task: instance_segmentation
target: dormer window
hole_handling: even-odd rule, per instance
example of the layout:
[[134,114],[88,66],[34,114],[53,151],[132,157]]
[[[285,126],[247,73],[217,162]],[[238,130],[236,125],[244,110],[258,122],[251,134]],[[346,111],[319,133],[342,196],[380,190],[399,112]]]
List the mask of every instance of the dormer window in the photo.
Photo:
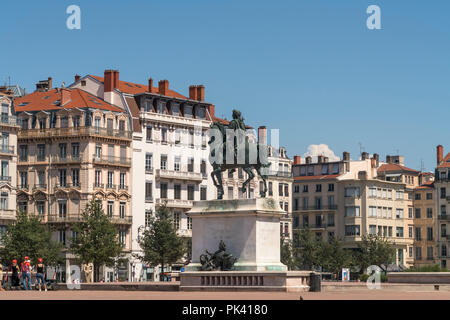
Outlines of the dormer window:
[[68,126],[68,117],[62,117],[60,120],[60,128],[67,128]]
[[179,104],[177,103],[172,102],[171,105],[171,107],[172,115],[177,116],[179,116]]
[[192,108],[194,108],[190,105],[184,105],[184,117],[191,118],[192,118]]
[[200,119],[204,119],[206,118],[206,114],[205,107],[201,106],[202,107],[197,107],[196,117]]
[[28,130],[29,126],[28,125],[28,119],[23,119],[22,122],[22,130]]
[[42,129],[46,129],[46,118],[40,118],[39,121],[39,128]]

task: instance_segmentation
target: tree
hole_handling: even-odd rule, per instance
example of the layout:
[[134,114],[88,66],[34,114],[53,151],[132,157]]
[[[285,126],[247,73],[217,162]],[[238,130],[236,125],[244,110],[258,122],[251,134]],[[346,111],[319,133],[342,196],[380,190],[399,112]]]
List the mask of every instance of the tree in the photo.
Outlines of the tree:
[[17,212],[16,219],[14,223],[8,225],[5,232],[0,235],[0,237],[3,248],[0,249],[0,256],[5,260],[10,262],[14,259],[21,260],[27,255],[34,264],[38,258],[42,258],[47,265],[52,266],[62,263],[63,260],[60,254],[62,247],[59,243],[51,240],[51,230],[42,224],[39,218],[33,215],[29,215],[24,212]]
[[391,245],[386,238],[375,235],[364,235],[361,240],[361,241],[357,243],[358,250],[355,253],[355,261],[360,268],[360,271],[364,272],[369,265],[375,265],[381,268],[385,272],[388,265],[395,261],[395,248]]
[[309,229],[303,229],[298,232],[294,234],[293,242],[293,246],[295,263],[300,269],[305,269],[310,270],[316,267],[322,266],[322,260],[323,256],[321,254],[322,241],[320,239],[316,239],[312,233]]
[[287,266],[288,270],[295,270],[297,267],[294,257],[293,252],[292,242],[291,240],[287,240],[283,237],[281,237],[280,242],[280,257],[281,263],[282,263]]
[[[163,267],[167,264],[173,264],[183,257],[186,251],[181,238],[177,234],[169,211],[164,204],[156,210],[155,217],[153,217],[150,223],[150,227],[144,231],[140,243],[143,253],[140,259],[151,266],[155,267],[159,265],[161,266],[161,273],[165,272]],[[160,277],[161,282],[164,277]]]
[[105,214],[100,203],[92,199],[87,205],[82,214],[82,221],[74,224],[72,228],[76,236],[72,239],[70,250],[77,258],[80,264],[84,264],[93,263],[95,272],[94,273],[95,281],[99,281],[99,271],[101,265],[113,266],[117,257],[119,257],[123,247],[120,243],[118,237],[118,229],[108,218]]
[[322,243],[320,252],[321,256],[322,265],[326,270],[335,274],[339,274],[343,267],[349,267],[352,261],[352,257],[349,251],[343,248],[343,244],[340,240],[334,237],[331,237],[328,242]]

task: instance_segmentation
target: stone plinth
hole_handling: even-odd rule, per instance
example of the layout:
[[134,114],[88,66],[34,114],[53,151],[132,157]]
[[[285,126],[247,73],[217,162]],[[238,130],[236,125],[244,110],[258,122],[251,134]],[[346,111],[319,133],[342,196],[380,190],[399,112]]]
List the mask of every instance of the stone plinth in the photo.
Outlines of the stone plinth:
[[183,272],[180,276],[180,291],[271,291],[294,292],[302,292],[309,291],[310,285],[311,271],[282,271],[278,272],[274,271],[250,272],[240,271],[198,271],[196,272]]
[[200,266],[199,257],[207,250],[212,253],[218,250],[219,241],[223,240],[227,247],[227,251],[238,259],[234,266],[234,270],[241,271],[284,271],[288,269],[280,261],[280,219],[286,214],[280,207],[278,202],[271,198],[260,198],[257,199],[221,200],[199,201],[194,202],[193,207],[187,214],[192,220],[192,263],[187,266],[186,271],[198,271]]

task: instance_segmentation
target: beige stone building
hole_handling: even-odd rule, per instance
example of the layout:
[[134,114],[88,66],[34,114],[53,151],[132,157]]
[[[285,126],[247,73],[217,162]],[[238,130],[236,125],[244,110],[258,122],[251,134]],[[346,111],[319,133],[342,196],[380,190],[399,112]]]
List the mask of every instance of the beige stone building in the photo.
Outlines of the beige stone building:
[[450,204],[449,206],[450,198],[450,152],[444,158],[443,154],[444,150],[442,144],[437,147],[437,166],[435,172],[435,187],[437,218],[437,231],[438,235],[437,240],[438,241],[437,256],[439,262],[442,267],[447,268],[450,266],[450,255],[449,251],[450,241]]
[[419,177],[421,181],[419,186],[414,189],[414,253],[414,267],[421,267],[425,265],[436,264],[437,260],[437,216],[435,202],[436,204],[433,176],[432,174],[421,174]]
[[[53,88],[50,80],[38,82],[36,91],[16,100],[15,109],[22,125],[18,135],[19,156],[17,170],[18,187],[17,198],[18,209],[41,217],[42,221],[54,227],[54,239],[68,247],[73,236],[70,225],[79,220],[87,202],[93,198],[102,203],[103,209],[113,223],[117,225],[119,241],[122,243],[125,254],[131,250],[131,185],[131,142],[130,121],[124,110],[80,89]],[[114,269],[104,268],[99,278],[128,280],[129,274],[126,262],[122,264],[116,276]],[[72,255],[65,251],[66,268],[75,263]],[[62,281],[65,274],[64,268],[61,273]]]
[[347,248],[356,248],[363,235],[376,234],[385,237],[394,244],[396,251],[396,264],[403,267],[407,267],[413,265],[413,211],[412,192],[418,181],[418,172],[404,166],[402,157],[398,156],[392,157],[387,155],[387,161],[382,163],[376,153],[370,158],[368,153],[363,153],[359,160],[350,160],[350,153],[344,152],[342,160],[329,162],[327,157],[319,155],[313,164],[311,157],[307,157],[302,164],[299,156],[294,157],[293,172],[294,176],[293,191],[293,230],[297,230],[308,227],[317,237],[327,240],[331,237],[341,238]]
[[8,224],[16,220],[16,196],[17,178],[16,174],[17,156],[17,135],[19,128],[16,117],[14,116],[13,103],[13,92],[5,88],[5,90],[0,90],[0,105],[1,109],[0,124],[0,138],[1,136],[0,150],[0,232],[5,231]]

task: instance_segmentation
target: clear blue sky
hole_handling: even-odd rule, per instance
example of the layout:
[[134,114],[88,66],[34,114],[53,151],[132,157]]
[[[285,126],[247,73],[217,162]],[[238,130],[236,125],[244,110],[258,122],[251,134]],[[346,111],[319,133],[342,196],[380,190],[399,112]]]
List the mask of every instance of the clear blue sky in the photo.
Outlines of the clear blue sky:
[[[96,0],[8,1],[2,4],[0,70],[0,82],[10,76],[12,81],[33,91],[35,81],[52,76],[56,85],[72,82],[74,74],[102,74],[105,68],[118,68],[122,80],[145,83],[150,76],[156,80],[169,79],[171,88],[187,95],[189,84],[205,84],[206,99],[216,105],[217,114],[230,117],[232,108],[239,108],[252,126],[264,124],[271,128],[280,128],[280,140],[288,149],[288,155],[303,154],[310,144],[327,144],[338,155],[347,150],[356,159],[360,141],[369,153],[377,152],[382,156],[399,152],[404,155],[408,166],[419,169],[422,158],[427,170],[433,170],[435,163],[435,145],[444,144],[445,152],[450,151],[450,19],[450,1],[364,0],[282,0],[278,1],[228,0],[148,0],[106,1]],[[366,28],[366,9],[371,3],[381,7],[382,30],[371,31]],[[74,3],[81,7],[82,30],[66,29],[66,7]]]

